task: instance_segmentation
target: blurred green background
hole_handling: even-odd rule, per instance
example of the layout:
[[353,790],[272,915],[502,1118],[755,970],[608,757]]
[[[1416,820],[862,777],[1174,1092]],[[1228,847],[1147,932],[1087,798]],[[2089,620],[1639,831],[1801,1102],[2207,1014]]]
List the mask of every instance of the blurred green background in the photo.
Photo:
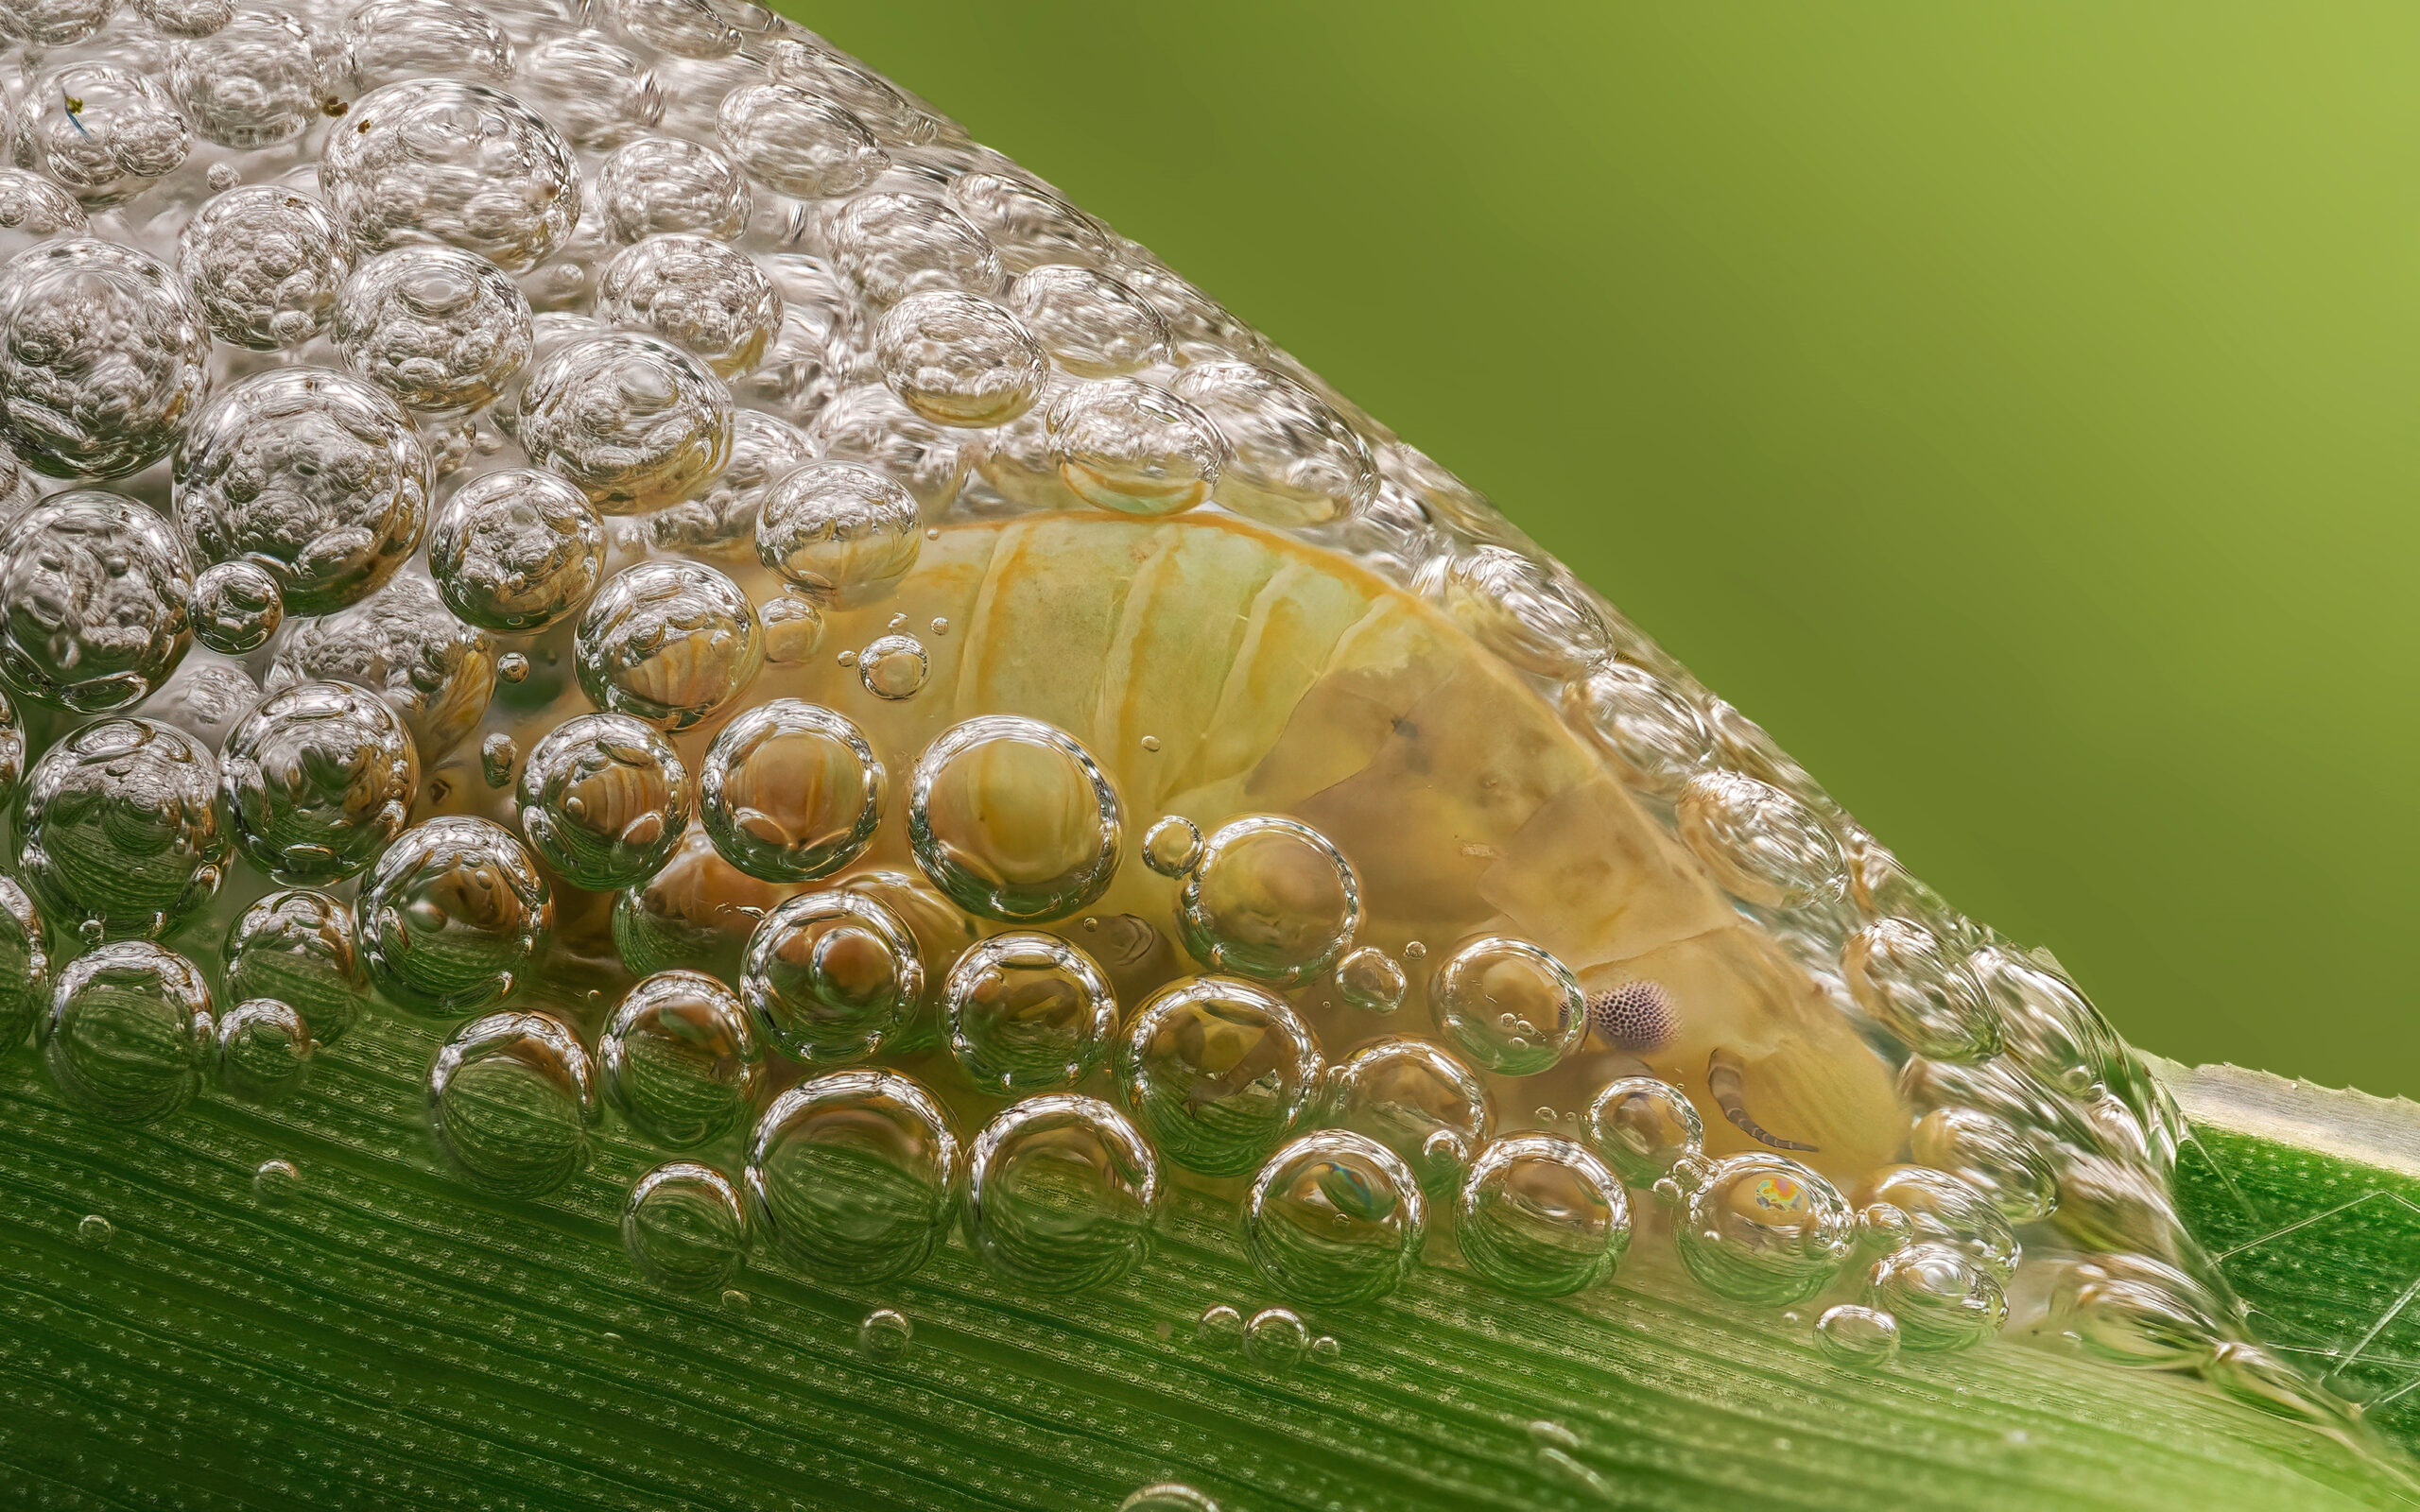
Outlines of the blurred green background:
[[2420,537],[2414,425],[2420,362],[2420,9],[2384,5],[1679,6],[1237,0],[1196,7],[1089,0],[821,0],[791,9],[1139,239],[1477,486],[1756,720],[1954,902],[2021,938],[2050,945],[2135,1043],[2187,1060],[2226,1059],[2384,1093],[2420,1093],[2413,967],[2420,824]]

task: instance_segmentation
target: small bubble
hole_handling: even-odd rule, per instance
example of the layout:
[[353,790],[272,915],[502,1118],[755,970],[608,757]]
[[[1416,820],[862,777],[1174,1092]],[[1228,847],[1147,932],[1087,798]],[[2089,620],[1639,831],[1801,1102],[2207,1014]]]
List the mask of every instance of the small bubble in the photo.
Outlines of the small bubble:
[[910,697],[923,688],[930,672],[929,656],[923,644],[911,636],[893,634],[877,639],[859,654],[857,665],[861,683],[870,694],[893,702]]
[[1163,876],[1181,877],[1190,872],[1201,858],[1206,843],[1199,828],[1189,819],[1180,816],[1167,816],[1154,822],[1145,833],[1142,845],[1143,859],[1150,868]]
[[105,1216],[96,1213],[85,1215],[78,1224],[77,1236],[79,1242],[93,1248],[106,1247],[115,1236],[115,1226]]
[[1244,1334],[1244,1318],[1235,1307],[1219,1303],[1205,1310],[1196,1321],[1195,1341],[1201,1348],[1217,1352],[1227,1352],[1240,1348]]
[[1288,1369],[1301,1364],[1308,1349],[1308,1332],[1301,1317],[1288,1308],[1276,1307],[1262,1310],[1245,1323],[1242,1342],[1245,1355],[1256,1363],[1276,1369]]
[[944,617],[936,617],[930,622],[929,628],[931,634],[937,637],[947,635],[950,627],[950,622]]
[[1119,1504],[1118,1512],[1219,1512],[1217,1503],[1201,1491],[1178,1483],[1162,1483],[1139,1488]]
[[526,680],[530,671],[529,659],[523,653],[516,651],[503,654],[497,661],[497,675],[500,680],[508,684],[519,684]]
[[744,1259],[748,1236],[747,1219],[736,1188],[719,1169],[689,1161],[671,1161],[656,1167],[639,1178],[626,1199],[619,1226],[625,1247],[635,1267],[649,1280],[671,1291],[700,1293],[724,1285],[735,1276]]
[[290,1202],[299,1192],[302,1177],[296,1166],[287,1160],[273,1158],[261,1163],[253,1174],[251,1185],[255,1200],[265,1206],[281,1207]]
[[735,1289],[726,1289],[720,1295],[720,1302],[724,1312],[735,1314],[745,1314],[750,1309],[750,1298],[747,1293]]
[[1154,735],[1147,734],[1141,738],[1142,748],[1148,752],[1158,752],[1161,748],[1161,743],[1158,737]]
[[483,739],[480,749],[482,773],[487,786],[500,790],[511,782],[519,757],[518,746],[510,735],[498,731],[490,733]]
[[1427,952],[1424,942],[1417,940],[1407,942],[1402,953],[1405,959],[1414,961],[1424,959]]
[[205,175],[205,181],[215,193],[224,193],[241,185],[241,173],[231,163],[222,162],[211,164]]
[[858,1327],[858,1346],[862,1353],[873,1359],[884,1362],[893,1362],[904,1356],[912,1341],[913,1326],[909,1319],[895,1310],[885,1308],[869,1313]]
[[837,654],[836,661],[838,665],[845,668],[855,666],[857,661],[857,653],[853,650],[844,650]]
[[1340,1359],[1341,1348],[1338,1340],[1333,1335],[1322,1334],[1313,1339],[1309,1347],[1310,1353],[1314,1360],[1322,1364],[1331,1364]]

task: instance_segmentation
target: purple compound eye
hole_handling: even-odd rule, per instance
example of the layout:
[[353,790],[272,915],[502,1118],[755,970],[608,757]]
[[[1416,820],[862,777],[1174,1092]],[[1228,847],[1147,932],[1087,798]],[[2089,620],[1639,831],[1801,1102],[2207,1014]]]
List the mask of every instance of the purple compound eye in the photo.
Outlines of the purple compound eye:
[[1592,994],[1586,1004],[1591,1027],[1612,1047],[1634,1053],[1651,1052],[1670,1041],[1678,1027],[1668,993],[1653,980],[1635,979]]

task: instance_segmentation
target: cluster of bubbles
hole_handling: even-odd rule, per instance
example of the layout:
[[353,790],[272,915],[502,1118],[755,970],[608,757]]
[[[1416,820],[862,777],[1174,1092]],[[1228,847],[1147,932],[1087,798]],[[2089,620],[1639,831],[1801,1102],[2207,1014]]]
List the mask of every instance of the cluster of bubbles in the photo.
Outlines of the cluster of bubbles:
[[[645,0],[309,0],[276,11],[147,0],[23,0],[0,9],[18,80],[0,145],[0,787],[12,819],[0,900],[0,1043],[37,1034],[58,1084],[109,1118],[164,1118],[204,1087],[279,1096],[373,1004],[449,1022],[425,1089],[438,1143],[463,1173],[499,1192],[542,1194],[580,1170],[605,1117],[676,1158],[631,1188],[623,1229],[636,1264],[666,1287],[723,1289],[754,1243],[823,1276],[874,1282],[922,1265],[956,1227],[1002,1273],[1048,1291],[1108,1284],[1138,1263],[1177,1183],[1235,1195],[1253,1259],[1288,1298],[1331,1307],[1385,1295],[1451,1235],[1463,1265],[1511,1294],[1552,1297],[1600,1282],[1648,1222],[1667,1223],[1678,1265],[1722,1297],[1775,1308],[1860,1287],[1816,1326],[1826,1352],[1858,1365],[1978,1342],[2003,1325],[2021,1243],[2054,1260],[2053,1323],[2095,1353],[2170,1369],[2265,1369],[2165,1197],[2181,1126],[2172,1105],[2056,964],[1969,920],[1915,880],[1777,747],[1454,479],[1153,258],[905,92],[760,8]],[[1590,988],[1544,942],[1495,930],[1426,949],[1381,927],[1353,863],[1298,816],[1131,816],[1098,755],[1056,725],[1001,709],[887,749],[843,709],[751,690],[824,655],[825,618],[885,603],[940,524],[1045,511],[1222,517],[1315,544],[1423,598],[1548,702],[1718,893],[1897,1072],[1907,1156],[1847,1195],[1747,1112],[1738,1058],[1718,1050],[1701,1091],[1753,1147],[1714,1157],[1693,1096],[1646,1066],[1693,1012],[1685,985],[1629,979]],[[572,933],[604,938],[634,982],[596,1025],[531,1005],[527,988]],[[930,696],[928,644],[901,620],[838,657],[878,709]],[[1498,1127],[1497,1096],[1584,1058],[1603,1075],[1580,1112]],[[1176,896],[1166,919],[1089,917],[1132,850]],[[474,766],[501,807],[470,814],[442,772],[482,726]],[[1430,1024],[1329,1054],[1322,1042],[1409,1008]],[[876,866],[870,848],[894,813],[913,870]]]

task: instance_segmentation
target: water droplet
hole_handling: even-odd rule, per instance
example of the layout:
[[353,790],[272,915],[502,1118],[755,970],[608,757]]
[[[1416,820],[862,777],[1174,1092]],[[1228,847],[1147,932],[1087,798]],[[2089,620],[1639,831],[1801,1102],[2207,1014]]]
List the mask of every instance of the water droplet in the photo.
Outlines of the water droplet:
[[1147,301],[1109,275],[1071,263],[1055,263],[1021,272],[1004,301],[1060,369],[1083,378],[1106,378],[1131,373],[1166,359],[1170,338],[1165,322]]
[[1173,878],[1185,876],[1198,866],[1204,852],[1206,840],[1192,820],[1180,816],[1165,816],[1151,824],[1143,836],[1141,852],[1147,866],[1160,875]]
[[1460,945],[1436,970],[1428,992],[1443,1034],[1482,1068],[1508,1076],[1529,1075],[1549,1069],[1581,1044],[1587,1029],[1584,996],[1576,978],[1561,961],[1532,942],[1502,936],[1482,936]]
[[995,1269],[1021,1284],[1049,1293],[1103,1285],[1122,1278],[1148,1255],[1164,1193],[1156,1159],[1148,1143],[1115,1109],[1096,1099],[1071,1093],[1054,1093],[1023,1101],[996,1115],[976,1139],[968,1162],[967,1228],[975,1247]]
[[2059,1205],[2058,1176],[2037,1140],[1991,1113],[1968,1108],[1945,1107],[1933,1109],[1917,1122],[1911,1135],[1912,1151],[1920,1162],[1947,1172],[1985,1194],[2012,1223],[2031,1222],[2048,1215]]
[[414,1011],[441,1015],[475,1013],[505,1001],[537,963],[552,932],[553,903],[547,885],[523,843],[496,824],[472,816],[441,816],[408,831],[383,853],[366,879],[355,903],[355,931],[371,978],[386,996]]
[[1214,361],[1188,365],[1170,387],[1175,394],[1207,416],[1233,452],[1219,476],[1216,498],[1236,513],[1274,525],[1295,527],[1322,524],[1364,508],[1377,490],[1376,464],[1363,442],[1330,406],[1300,385],[1248,362]]
[[234,728],[222,750],[219,785],[238,845],[251,860],[276,880],[287,883],[333,882],[362,870],[405,828],[421,773],[417,754],[404,722],[391,707],[364,689],[341,683],[306,680],[267,696]]
[[219,562],[201,571],[194,580],[189,615],[196,640],[207,648],[231,656],[243,656],[266,644],[283,621],[284,608],[277,582],[265,569],[248,560]]
[[216,1062],[219,1086],[233,1093],[264,1102],[284,1095],[300,1086],[316,1048],[306,1022],[295,1008],[276,1000],[256,998],[241,1002],[219,1017],[217,1023]]
[[890,161],[856,116],[826,97],[783,83],[755,83],[738,88],[724,95],[717,111],[716,133],[722,146],[753,178],[776,193],[811,200],[845,196],[862,188],[881,172]]
[[335,36],[279,11],[246,9],[230,13],[222,26],[179,42],[169,51],[168,80],[180,106],[205,140],[240,149],[256,149],[293,140],[303,133],[320,114],[322,102],[334,95],[343,63],[341,44]]
[[1122,1096],[1161,1152],[1179,1166],[1209,1176],[1239,1176],[1254,1171],[1305,1116],[1320,1088],[1322,1062],[1316,1042],[1286,1000],[1263,987],[1236,978],[1209,976],[1184,979],[1156,991],[1136,1009],[1115,1050],[1115,1069]]
[[262,1161],[256,1168],[251,1178],[251,1190],[255,1201],[266,1207],[285,1207],[299,1194],[302,1180],[300,1171],[291,1161],[278,1157]]
[[428,530],[428,565],[448,608],[466,622],[497,632],[536,633],[562,622],[588,603],[604,576],[606,545],[603,524],[581,490],[555,473],[529,468],[507,468],[484,473],[460,485]]
[[1212,833],[1179,896],[1179,921],[1184,946],[1203,965],[1286,988],[1323,973],[1351,944],[1360,919],[1359,885],[1350,865],[1326,838],[1300,821],[1274,816],[1251,816],[1232,821]]
[[78,1240],[89,1247],[97,1248],[106,1247],[115,1236],[115,1226],[105,1216],[98,1214],[86,1214],[78,1222],[76,1233]]
[[860,1323],[857,1335],[859,1351],[877,1362],[891,1363],[904,1357],[912,1340],[913,1327],[909,1319],[895,1310],[885,1308],[870,1312]]
[[1007,423],[1028,410],[1041,391],[1048,362],[1042,350],[1015,315],[989,300],[953,289],[931,289],[907,295],[881,316],[875,335],[875,357],[886,383],[910,409],[940,425],[985,429]]
[[624,1203],[620,1220],[621,1240],[634,1266],[652,1283],[676,1292],[698,1293],[724,1288],[736,1275],[746,1256],[748,1220],[737,1191],[723,1173],[708,1165],[682,1160],[658,1165],[638,1177]]
[[322,892],[288,890],[270,893],[251,903],[230,927],[221,953],[231,996],[239,1003],[263,998],[288,1005],[301,1015],[310,1039],[323,1045],[337,1042],[357,1022],[369,988],[355,945],[351,918],[342,904]]
[[601,891],[628,885],[652,875],[670,855],[689,821],[694,797],[687,770],[667,740],[640,721],[615,713],[579,715],[558,727],[535,746],[520,776],[517,792],[518,818],[537,855],[576,886]]
[[955,289],[986,295],[999,287],[1004,274],[994,249],[982,232],[942,201],[925,195],[875,192],[852,198],[834,218],[828,237],[835,266],[873,307],[885,308],[922,289]]
[[512,44],[501,27],[482,10],[450,0],[371,0],[351,11],[338,33],[354,87],[366,90],[398,79],[455,72],[487,82],[500,82],[513,74]]
[[1244,1317],[1236,1308],[1224,1304],[1216,1304],[1205,1310],[1196,1321],[1194,1340],[1200,1348],[1214,1352],[1232,1352],[1240,1349],[1244,1330]]
[[1475,1272],[1496,1287],[1518,1296],[1538,1297],[1566,1295],[1596,1283],[1611,1272],[1625,1253],[1630,1238],[1629,1204],[1618,1179],[1589,1152],[1569,1141],[1535,1133],[1511,1136],[1490,1144],[1471,1166],[1458,1199],[1458,1237],[1463,1257]]
[[766,662],[774,666],[801,666],[809,661],[820,648],[825,626],[820,610],[803,593],[787,589],[756,606],[763,631]]
[[1422,1190],[1409,1166],[1381,1143],[1344,1129],[1329,1129],[1303,1136],[1280,1149],[1255,1177],[1245,1202],[1244,1221],[1249,1251],[1264,1274],[1282,1293],[1306,1303],[1329,1305],[1371,1300],[1392,1291],[1409,1276],[1426,1235],[1426,1211]]
[[[132,706],[162,685],[188,647],[191,580],[179,543],[159,517],[129,498],[97,490],[74,490],[43,499],[0,529],[0,576],[10,610],[0,622],[0,677],[22,697],[88,714]],[[0,356],[0,422],[7,420],[9,375]]]
[[1806,1300],[1831,1283],[1853,1252],[1857,1220],[1848,1204],[1829,1183],[1806,1167],[1778,1156],[1751,1152],[1716,1162],[1703,1184],[1688,1194],[1684,1212],[1674,1222],[1675,1247],[1687,1271],[1712,1291],[1735,1300],[1772,1306]]
[[1122,843],[1122,811],[1116,795],[1088,751],[1069,734],[1042,721],[1012,715],[985,715],[958,724],[935,739],[920,755],[909,779],[908,835],[918,865],[942,891],[972,913],[1010,922],[1041,922],[1076,913],[1103,895],[1115,874]]
[[595,704],[676,732],[694,727],[737,697],[756,676],[762,662],[761,632],[751,602],[726,575],[695,562],[649,561],[630,568],[606,582],[579,619],[574,655],[581,688]]
[[760,1030],[779,1049],[808,1065],[844,1063],[872,1056],[908,1019],[925,992],[924,966],[915,937],[903,921],[881,903],[855,892],[832,888],[786,899],[756,927],[742,963],[741,996]]
[[1945,1244],[1920,1242],[1898,1249],[1877,1262],[1869,1274],[1863,1297],[1869,1306],[1893,1315],[1898,1322],[1901,1348],[1913,1351],[1948,1351],[1971,1348],[1995,1334],[2006,1321],[2007,1304],[1999,1282],[1963,1251]]
[[1398,962],[1376,946],[1363,946],[1349,952],[1336,964],[1336,985],[1345,1002],[1356,1008],[1375,1014],[1391,1014],[1400,1006],[1409,988],[1406,973]]
[[1038,932],[1013,932],[986,938],[964,952],[947,972],[942,1000],[950,1049],[975,1085],[1012,1096],[1070,1088],[1100,1064],[1117,1026],[1117,1003],[1111,984],[1090,954],[1056,936]]
[[27,774],[16,806],[17,874],[46,916],[60,920],[97,920],[106,935],[156,934],[209,901],[221,884],[232,848],[217,807],[218,769],[208,749],[179,729],[142,718],[113,717],[84,726],[46,752]]
[[908,635],[886,635],[870,644],[858,654],[857,666],[860,680],[867,692],[886,700],[897,701],[911,697],[924,687],[930,671],[929,656],[922,643]]
[[745,712],[725,727],[708,751],[701,777],[700,818],[705,831],[723,856],[744,872],[773,881],[811,881],[840,869],[864,850],[880,820],[888,776],[858,726],[834,711],[795,699],[776,699]]
[[917,561],[921,547],[916,500],[908,490],[876,469],[847,461],[828,460],[803,465],[775,483],[765,496],[755,528],[756,552],[763,563],[821,606],[847,610],[873,602],[888,594]]
[[614,899],[611,925],[617,953],[632,973],[641,976],[674,968],[702,969],[734,987],[739,982],[745,947],[758,921],[783,900],[784,893],[769,884],[738,871],[717,851],[701,826],[692,825],[670,858],[651,878],[622,890]]
[[480,85],[434,77],[386,84],[353,103],[344,129],[330,131],[319,171],[320,189],[337,219],[364,249],[377,251],[404,242],[433,241],[463,248],[517,273],[534,267],[568,239],[581,211],[580,174],[569,146],[546,122],[511,96]]
[[[138,196],[183,163],[192,134],[169,92],[148,73],[97,61],[75,61],[26,79],[14,124],[17,165],[40,171],[69,189],[89,211],[105,210]],[[38,46],[25,60],[30,66],[40,59]]]
[[1278,1370],[1289,1369],[1301,1364],[1308,1349],[1308,1331],[1300,1316],[1288,1308],[1272,1307],[1254,1314],[1245,1324],[1242,1344],[1246,1357],[1262,1366]]
[[571,1028],[546,1014],[507,1011],[475,1019],[455,1031],[439,1052],[429,1074],[429,1108],[438,1144],[473,1181],[503,1196],[540,1196],[560,1187],[586,1163],[591,1135],[598,1121],[599,1107],[590,1057]]
[[1674,1087],[1650,1076],[1626,1076],[1610,1081],[1587,1108],[1586,1122],[1589,1143],[1630,1188],[1651,1187],[1668,1174],[1676,1161],[1701,1154],[1703,1146],[1703,1123],[1692,1103]]
[[107,943],[70,963],[60,972],[42,1037],[45,1061],[62,1093],[106,1119],[130,1123],[151,1123],[181,1110],[199,1090],[201,1075],[215,1049],[211,994],[200,971],[188,960],[147,941]]
[[1392,1151],[1419,1176],[1424,1191],[1435,1197],[1458,1190],[1472,1159],[1490,1140],[1494,1118],[1484,1091],[1472,1072],[1446,1051],[1424,1040],[1399,1036],[1363,1046],[1336,1067],[1327,1083],[1328,1113],[1333,1124],[1371,1138]]
[[785,1256],[807,1274],[846,1285],[873,1284],[902,1277],[924,1263],[942,1239],[955,1204],[961,1149],[944,1110],[921,1085],[891,1072],[853,1071],[820,1076],[781,1093],[758,1122],[750,1147],[745,1178],[752,1202]]

